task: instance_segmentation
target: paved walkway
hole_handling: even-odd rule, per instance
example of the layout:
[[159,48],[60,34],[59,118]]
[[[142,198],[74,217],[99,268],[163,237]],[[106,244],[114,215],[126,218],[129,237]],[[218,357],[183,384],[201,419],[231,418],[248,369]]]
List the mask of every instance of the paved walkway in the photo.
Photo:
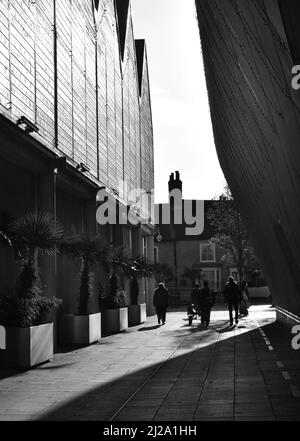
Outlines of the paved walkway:
[[155,317],[148,318],[146,323],[123,333],[103,338],[99,344],[56,354],[52,362],[25,372],[0,370],[0,420],[46,420],[137,421],[266,420],[300,420],[300,351],[291,350],[291,337],[286,329],[275,323],[275,311],[268,306],[251,306],[249,317],[241,320],[237,328],[228,328],[228,313],[219,307],[213,313],[210,329],[202,328],[197,319],[190,328],[187,323],[185,310],[168,313],[166,325],[158,328]]

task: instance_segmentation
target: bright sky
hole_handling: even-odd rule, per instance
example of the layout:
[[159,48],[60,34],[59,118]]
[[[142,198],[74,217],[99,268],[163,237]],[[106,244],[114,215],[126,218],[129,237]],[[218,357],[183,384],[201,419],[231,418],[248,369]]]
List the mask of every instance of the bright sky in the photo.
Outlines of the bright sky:
[[179,169],[183,183],[183,197],[189,199],[210,199],[222,193],[225,183],[225,179],[219,164],[214,144],[202,58],[200,40],[194,0],[131,0],[135,38],[145,38],[147,46],[154,131],[155,165],[155,182],[156,202],[164,202],[168,199],[167,186],[170,173]]

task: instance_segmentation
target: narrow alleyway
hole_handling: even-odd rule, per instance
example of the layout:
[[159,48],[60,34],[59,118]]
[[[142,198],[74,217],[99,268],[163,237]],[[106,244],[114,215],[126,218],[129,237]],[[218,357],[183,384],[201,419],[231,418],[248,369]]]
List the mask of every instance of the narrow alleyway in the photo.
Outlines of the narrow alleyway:
[[105,421],[186,421],[221,420],[300,420],[300,352],[291,349],[291,335],[275,322],[275,311],[268,305],[255,305],[250,308],[249,316],[241,320],[237,328],[228,328],[228,313],[220,306],[213,311],[211,327],[207,329],[201,327],[198,319],[189,327],[184,309],[168,313],[167,325],[158,327],[155,316],[148,318],[147,322],[124,333],[105,337],[97,344],[80,349],[68,349],[57,354],[52,362],[28,371],[0,370],[0,420],[72,420]]

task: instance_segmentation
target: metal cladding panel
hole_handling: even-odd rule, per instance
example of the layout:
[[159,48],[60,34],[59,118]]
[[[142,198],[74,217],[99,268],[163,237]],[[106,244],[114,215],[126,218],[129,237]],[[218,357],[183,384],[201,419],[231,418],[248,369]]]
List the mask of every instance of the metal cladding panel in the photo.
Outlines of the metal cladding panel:
[[129,23],[125,45],[124,63],[123,70],[124,82],[123,87],[124,107],[123,105],[124,131],[124,160],[125,166],[124,175],[130,191],[141,187],[141,178],[140,133],[140,119],[139,96],[135,48],[131,18],[129,16]]
[[154,188],[154,161],[153,138],[153,132],[151,108],[150,91],[148,76],[148,67],[146,54],[144,54],[143,76],[142,81],[142,90],[140,111],[141,119],[141,181],[142,189],[147,193],[142,199],[142,209],[141,213],[143,217],[147,218],[151,217],[151,198],[148,192],[151,192]]
[[298,165],[300,161],[299,141],[300,133],[300,95],[291,88],[291,71],[293,62],[286,38],[282,38],[283,26],[278,3],[264,0],[251,2],[245,0],[220,2],[213,0],[196,0],[206,75],[216,146],[222,168],[235,198],[239,204],[243,217],[275,298],[276,304],[299,315],[300,311],[300,267],[300,234],[299,230],[300,214],[299,180]]
[[54,134],[54,70],[53,37],[53,4],[47,0],[39,0],[36,4],[36,122],[40,130],[39,134],[53,144]]
[[35,5],[21,0],[15,0],[10,3],[10,48],[11,70],[11,94],[12,116],[17,119],[22,115],[26,115],[30,120],[35,121],[35,42],[35,10]]
[[56,0],[57,36],[57,71],[58,93],[58,148],[71,158],[73,155],[73,114],[72,72],[72,15],[71,0]]
[[99,117],[99,132],[100,180],[105,183],[109,183],[110,187],[118,189],[120,182],[123,178],[122,137],[122,83],[120,67],[120,58],[116,25],[114,2],[111,0],[107,2],[100,2],[99,9],[98,52],[98,95]]
[[11,94],[10,73],[10,30],[9,7],[9,0],[4,0],[0,2],[0,103],[6,110],[10,109]]

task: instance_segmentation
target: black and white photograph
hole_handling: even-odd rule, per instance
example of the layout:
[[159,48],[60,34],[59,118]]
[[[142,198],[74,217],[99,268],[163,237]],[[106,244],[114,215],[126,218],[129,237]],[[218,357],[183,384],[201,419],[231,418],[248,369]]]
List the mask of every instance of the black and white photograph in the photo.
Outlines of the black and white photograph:
[[204,435],[204,423],[300,422],[300,0],[0,0],[0,434],[9,428],[37,435],[39,440],[65,426],[73,438],[99,439],[122,438],[126,439],[171,437],[198,438]]

